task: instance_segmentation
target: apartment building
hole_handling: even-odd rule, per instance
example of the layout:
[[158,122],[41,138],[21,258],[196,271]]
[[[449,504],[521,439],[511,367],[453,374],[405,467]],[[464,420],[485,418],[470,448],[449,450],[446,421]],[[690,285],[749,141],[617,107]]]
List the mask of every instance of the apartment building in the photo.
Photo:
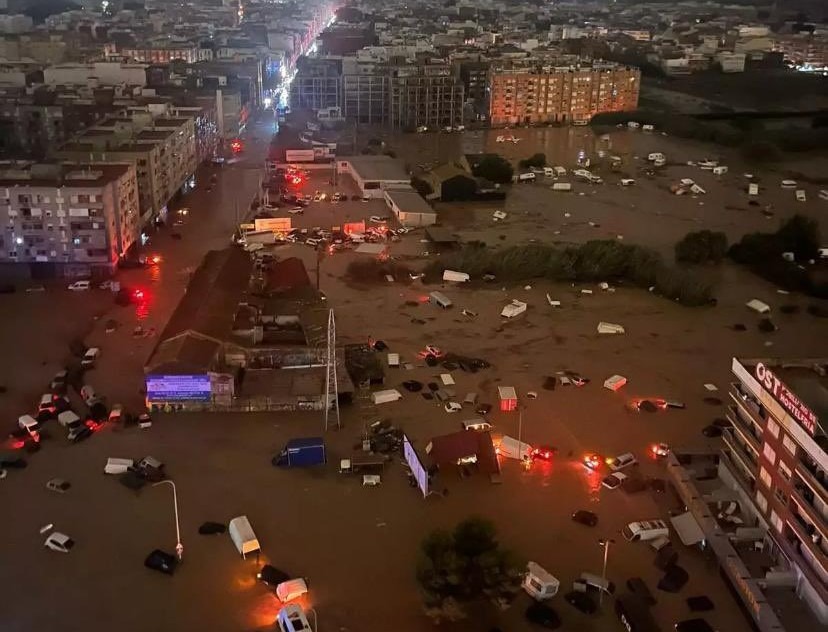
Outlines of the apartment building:
[[30,275],[37,278],[105,275],[112,272],[118,260],[137,239],[140,231],[136,170],[131,164],[76,164],[72,165],[4,162],[0,166],[0,261],[28,266]]
[[199,61],[212,59],[212,51],[208,49],[202,49],[197,44],[165,42],[161,43],[148,43],[131,47],[123,48],[119,53],[138,62],[151,63],[168,63],[175,60],[181,60],[191,64]]
[[367,59],[347,58],[306,60],[301,63],[291,89],[291,108],[320,110],[340,106],[342,114],[346,119],[368,124],[385,124],[400,128],[433,127],[458,125],[462,122],[464,87],[454,69],[445,62]]
[[137,175],[142,227],[155,218],[166,219],[167,203],[177,194],[190,185],[198,164],[194,118],[171,118],[167,116],[155,116],[149,111],[132,111],[129,116],[113,117],[101,122],[58,150],[55,156],[69,160],[84,160],[96,163],[114,163],[127,162],[135,165]]
[[823,625],[828,624],[828,437],[823,423],[828,417],[828,359],[779,360],[734,358],[731,367],[735,380],[731,385],[727,417],[733,426],[725,430],[721,462],[729,473],[733,483],[767,530],[766,539],[770,552],[780,560],[780,568],[790,568],[797,594],[810,608]]
[[342,105],[343,74],[342,60],[337,58],[315,58],[301,57],[297,63],[297,74],[291,85],[290,100],[293,108],[320,110],[332,107],[338,107]]
[[590,66],[544,67],[493,67],[489,74],[490,95],[489,120],[492,126],[541,123],[587,123],[596,113],[633,110],[637,108],[640,86],[640,69],[608,63]]
[[448,63],[431,63],[408,64],[393,66],[390,70],[390,92],[388,121],[392,127],[404,129],[424,126],[435,128],[460,125],[463,121],[463,109],[465,89],[462,82]]

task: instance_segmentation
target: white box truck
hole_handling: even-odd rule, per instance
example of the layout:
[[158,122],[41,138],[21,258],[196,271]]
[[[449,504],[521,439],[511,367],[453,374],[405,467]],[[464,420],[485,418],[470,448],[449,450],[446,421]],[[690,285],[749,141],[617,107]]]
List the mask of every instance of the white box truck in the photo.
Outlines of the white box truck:
[[532,446],[524,442],[521,442],[509,436],[504,436],[497,448],[497,453],[505,457],[520,460],[530,460],[533,450]]
[[260,550],[260,545],[251,526],[247,516],[239,516],[230,521],[228,530],[231,538],[237,549],[244,559],[246,555]]
[[397,389],[389,389],[373,392],[371,395],[371,402],[376,405],[379,404],[394,402],[402,399],[402,395]]

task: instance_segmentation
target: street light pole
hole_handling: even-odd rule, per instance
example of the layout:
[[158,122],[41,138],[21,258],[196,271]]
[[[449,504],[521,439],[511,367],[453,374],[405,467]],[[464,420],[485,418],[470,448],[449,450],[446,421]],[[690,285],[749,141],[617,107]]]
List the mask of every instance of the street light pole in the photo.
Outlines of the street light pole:
[[175,548],[177,557],[180,561],[183,556],[183,545],[181,542],[180,534],[179,517],[176,486],[172,480],[165,480],[154,484],[153,487],[164,484],[168,484],[172,487],[173,493],[176,534],[177,543]]
[[[606,573],[608,558],[608,554],[610,545],[616,542],[612,539],[600,539],[598,544],[604,548],[603,562],[602,579],[605,586],[606,583]],[[602,604],[604,592],[603,585],[599,591],[599,608]]]

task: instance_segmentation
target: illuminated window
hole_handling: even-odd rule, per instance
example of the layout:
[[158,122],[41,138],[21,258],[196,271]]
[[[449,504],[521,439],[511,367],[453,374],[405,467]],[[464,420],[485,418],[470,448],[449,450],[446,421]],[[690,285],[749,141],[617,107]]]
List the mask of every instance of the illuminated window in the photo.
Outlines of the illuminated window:
[[776,529],[781,533],[783,528],[783,521],[775,511],[772,511],[770,518],[771,522]]
[[768,419],[767,426],[768,431],[776,438],[778,438],[780,429],[778,424],[772,419]]
[[771,465],[775,464],[776,457],[776,453],[770,445],[766,443],[763,449],[763,453],[765,457],[769,461]]
[[763,466],[760,471],[760,478],[766,487],[771,488],[772,482],[771,476],[767,470]]
[[789,451],[791,455],[796,455],[796,442],[787,435],[784,435],[782,441],[785,448]]

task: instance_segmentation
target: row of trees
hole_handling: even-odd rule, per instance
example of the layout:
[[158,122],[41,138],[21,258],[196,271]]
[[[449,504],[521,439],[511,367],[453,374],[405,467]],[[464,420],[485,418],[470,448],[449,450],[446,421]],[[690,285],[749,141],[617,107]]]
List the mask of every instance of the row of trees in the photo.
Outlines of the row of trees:
[[448,253],[426,267],[426,280],[438,280],[444,268],[462,270],[477,278],[491,273],[504,282],[522,283],[534,279],[544,279],[566,282],[626,282],[638,287],[647,288],[684,305],[693,306],[709,304],[713,298],[713,285],[703,270],[681,268],[669,265],[653,250],[639,246],[623,244],[612,240],[594,240],[581,245],[561,248],[540,244],[491,249],[479,242],[452,253]]

